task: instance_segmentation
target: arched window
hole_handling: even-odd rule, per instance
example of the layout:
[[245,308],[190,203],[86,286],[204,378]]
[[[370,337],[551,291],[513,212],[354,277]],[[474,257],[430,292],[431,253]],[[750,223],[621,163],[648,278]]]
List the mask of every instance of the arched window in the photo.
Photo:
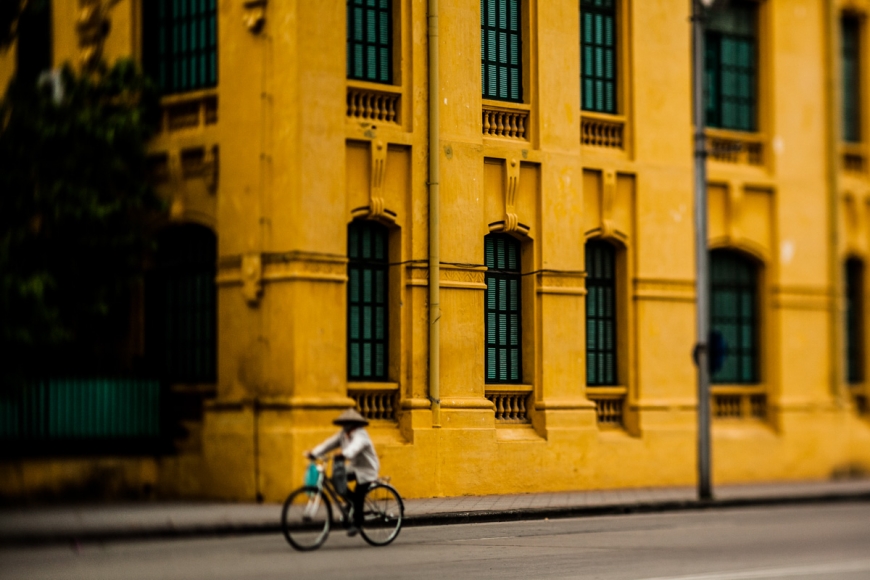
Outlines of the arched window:
[[586,277],[587,297],[586,303],[587,379],[587,386],[617,385],[618,380],[616,367],[617,349],[616,286],[616,247],[605,241],[593,240],[586,243]]
[[386,381],[388,377],[388,231],[386,227],[374,221],[354,221],[348,227],[348,378],[352,381]]
[[845,272],[846,324],[846,341],[845,348],[847,359],[847,381],[852,384],[862,383],[864,379],[864,359],[863,355],[864,341],[863,307],[864,265],[860,259],[851,258],[846,261]]
[[216,353],[217,347],[216,316],[216,237],[208,228],[197,225],[185,225],[168,228],[158,236],[155,264],[146,281],[146,351],[152,366],[162,379],[177,383],[211,383],[216,381]]
[[520,242],[508,234],[490,234],[485,237],[485,264],[488,269],[485,276],[486,281],[485,304],[485,334],[486,338],[485,375],[487,383],[520,383],[522,378],[521,313],[521,253]]
[[724,355],[722,367],[711,376],[712,382],[722,384],[753,384],[759,382],[759,360],[758,267],[754,261],[740,253],[729,250],[715,250],[710,253],[711,286],[710,301],[711,331],[720,333],[724,343]]

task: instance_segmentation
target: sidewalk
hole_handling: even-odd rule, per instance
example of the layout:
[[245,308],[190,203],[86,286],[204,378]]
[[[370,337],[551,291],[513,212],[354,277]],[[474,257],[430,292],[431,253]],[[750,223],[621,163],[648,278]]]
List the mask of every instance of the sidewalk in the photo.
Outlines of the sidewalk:
[[[715,500],[704,502],[697,501],[695,488],[681,487],[462,497],[405,500],[406,525],[429,525],[636,513],[767,505],[847,501],[870,501],[870,479],[851,479],[840,481],[808,482],[719,486],[714,489]],[[144,502],[127,504],[101,504],[0,509],[0,545],[177,537],[262,533],[278,533],[281,508],[278,504],[256,504],[177,502]]]

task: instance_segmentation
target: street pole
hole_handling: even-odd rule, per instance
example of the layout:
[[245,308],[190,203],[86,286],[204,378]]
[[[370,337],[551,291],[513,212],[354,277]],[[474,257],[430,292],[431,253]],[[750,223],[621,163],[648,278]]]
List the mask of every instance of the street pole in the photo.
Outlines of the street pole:
[[704,8],[701,0],[692,0],[693,76],[693,112],[695,132],[694,139],[695,176],[694,189],[695,252],[696,264],[696,326],[697,340],[694,351],[697,368],[697,401],[698,435],[697,442],[698,496],[700,500],[712,499],[710,474],[711,470],[709,371],[708,339],[709,335],[709,293],[707,231],[706,140],[704,128],[705,118],[704,93]]

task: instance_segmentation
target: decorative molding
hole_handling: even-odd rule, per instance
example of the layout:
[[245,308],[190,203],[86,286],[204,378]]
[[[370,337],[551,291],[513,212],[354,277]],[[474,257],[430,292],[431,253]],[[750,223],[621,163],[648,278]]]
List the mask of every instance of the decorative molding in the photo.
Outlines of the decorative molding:
[[547,270],[545,271],[539,271],[536,276],[537,287],[536,291],[540,294],[554,294],[583,296],[587,294],[585,283],[586,272],[561,271],[555,270]]
[[385,207],[384,188],[388,150],[388,144],[378,138],[370,143],[371,166],[370,171],[369,205],[353,209],[351,213],[354,218],[362,218],[373,219],[390,224],[396,221],[397,213]]
[[[216,283],[221,286],[242,285],[246,296],[257,296],[254,301],[259,300],[263,284],[285,281],[305,280],[319,282],[344,283],[347,279],[347,258],[343,256],[297,251],[282,253],[256,253],[237,256],[221,257],[218,261],[218,272]],[[259,264],[259,277],[256,269]]]
[[75,27],[78,39],[79,61],[82,67],[86,69],[93,69],[102,59],[105,41],[112,25],[109,16],[110,9],[120,0],[78,0],[79,7]]
[[765,162],[764,137],[756,133],[746,133],[735,131],[730,131],[707,128],[706,133],[708,154],[711,160],[725,163],[756,166],[763,166]]
[[243,7],[244,11],[243,18],[243,22],[250,32],[257,34],[261,31],[265,23],[267,0],[245,0]]
[[504,219],[489,224],[490,231],[495,232],[515,232],[527,236],[530,230],[530,226],[520,222],[517,213],[517,198],[519,186],[521,164],[518,159],[512,158],[505,161],[505,187],[504,198],[505,202],[504,213]]
[[841,163],[842,171],[855,174],[866,174],[868,169],[867,156],[867,146],[863,143],[841,143],[840,148]]
[[791,285],[787,286],[782,285],[773,287],[772,292],[773,298],[772,302],[774,307],[782,309],[803,310],[826,311],[830,308],[832,298],[827,287],[818,287]]
[[263,289],[263,267],[261,254],[247,254],[242,256],[241,265],[241,272],[242,292],[243,296],[249,305],[256,305],[259,301],[262,295]]
[[634,299],[639,300],[668,301],[694,303],[695,299],[695,285],[694,280],[662,279],[647,278],[647,279],[636,278],[634,281]]
[[[486,267],[481,265],[470,265],[465,267],[443,264],[440,267],[441,288],[486,290],[486,285],[485,281]],[[407,269],[407,286],[428,286],[429,270],[427,265],[419,264],[408,264]]]

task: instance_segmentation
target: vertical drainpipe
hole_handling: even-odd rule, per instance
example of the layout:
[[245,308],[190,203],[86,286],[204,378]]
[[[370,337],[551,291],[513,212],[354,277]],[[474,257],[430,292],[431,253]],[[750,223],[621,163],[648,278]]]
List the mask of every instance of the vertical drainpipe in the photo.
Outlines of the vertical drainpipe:
[[840,408],[847,402],[842,389],[842,354],[841,349],[843,325],[840,310],[840,302],[842,286],[839,252],[838,218],[839,206],[839,155],[841,107],[839,75],[838,46],[837,7],[834,0],[827,0],[825,4],[826,12],[825,18],[826,42],[826,95],[828,115],[827,146],[828,188],[829,278],[831,286],[829,313],[830,337],[829,346],[831,393]]
[[438,429],[441,425],[440,378],[440,246],[440,150],[439,77],[438,0],[428,0],[428,35],[429,93],[428,97],[429,113],[429,257],[429,394],[431,402],[433,427]]

